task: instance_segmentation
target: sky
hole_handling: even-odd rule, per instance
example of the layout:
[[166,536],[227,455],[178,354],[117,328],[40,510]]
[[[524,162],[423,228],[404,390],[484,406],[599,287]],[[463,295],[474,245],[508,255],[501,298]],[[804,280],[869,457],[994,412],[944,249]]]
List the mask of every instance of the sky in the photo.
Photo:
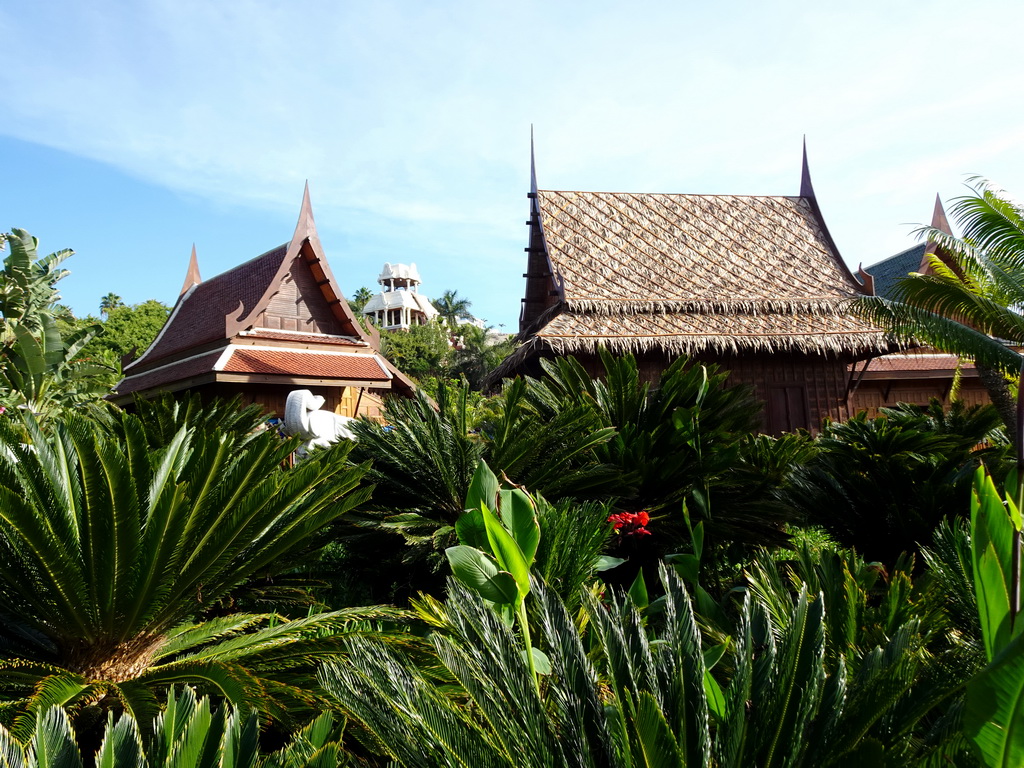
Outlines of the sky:
[[77,315],[97,314],[101,297],[112,291],[129,304],[153,299],[175,302],[195,243],[203,277],[210,277],[291,239],[307,179],[319,234],[335,275],[348,295],[374,283],[384,262],[417,263],[428,297],[455,289],[489,325],[515,332],[525,280],[531,125],[540,188],[593,191],[797,195],[804,136],[816,193],[828,227],[846,262],[856,270],[915,244],[914,227],[929,222],[936,193],[946,201],[965,193],[968,176],[984,175],[1013,194],[1024,195],[1024,105],[1022,94],[1024,4],[1017,2],[732,2],[419,0],[415,2],[142,0],[0,0],[0,231],[23,227],[39,238],[42,253],[73,247],[61,294]]

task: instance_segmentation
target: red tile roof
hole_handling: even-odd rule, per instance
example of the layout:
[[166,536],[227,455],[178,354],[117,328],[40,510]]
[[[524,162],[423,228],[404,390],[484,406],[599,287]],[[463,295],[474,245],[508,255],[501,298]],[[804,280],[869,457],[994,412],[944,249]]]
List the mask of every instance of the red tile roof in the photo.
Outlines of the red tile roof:
[[[955,355],[935,354],[892,354],[871,359],[867,369],[869,372],[882,371],[927,371],[954,370],[958,364],[958,359]],[[964,361],[962,365],[963,370],[974,369],[974,362]]]
[[387,381],[391,378],[374,355],[326,353],[309,353],[284,349],[251,348],[242,346],[235,346],[231,355],[221,370],[230,373],[250,373],[353,380]]

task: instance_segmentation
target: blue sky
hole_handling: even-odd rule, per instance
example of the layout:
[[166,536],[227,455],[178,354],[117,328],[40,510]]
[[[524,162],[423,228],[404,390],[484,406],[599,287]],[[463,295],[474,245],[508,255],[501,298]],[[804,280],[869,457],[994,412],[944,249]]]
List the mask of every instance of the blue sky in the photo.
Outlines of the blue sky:
[[100,297],[113,291],[129,302],[176,299],[194,241],[204,277],[211,276],[290,239],[305,179],[309,180],[317,226],[334,271],[347,294],[373,283],[384,261],[417,263],[429,296],[450,288],[471,299],[476,314],[511,331],[517,327],[525,257],[530,125],[535,125],[539,184],[548,189],[754,194],[798,194],[801,139],[806,133],[814,183],[829,228],[848,264],[869,264],[913,244],[912,225],[928,221],[936,192],[946,199],[962,193],[965,176],[979,173],[1024,196],[1024,101],[1021,97],[1023,4],[1012,2],[615,2],[304,2],[163,0],[67,2],[5,0],[0,6],[0,161],[0,228],[23,227],[39,237],[43,251],[74,247],[63,298],[79,315],[97,311]]

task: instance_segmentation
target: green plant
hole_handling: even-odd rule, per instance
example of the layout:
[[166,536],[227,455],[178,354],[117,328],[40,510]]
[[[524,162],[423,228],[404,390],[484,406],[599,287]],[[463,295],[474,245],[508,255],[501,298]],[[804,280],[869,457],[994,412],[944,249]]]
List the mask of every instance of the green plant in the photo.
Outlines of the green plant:
[[914,551],[931,540],[933,530],[946,516],[962,514],[973,472],[985,454],[975,451],[975,435],[934,431],[924,418],[868,418],[862,413],[846,422],[828,424],[816,442],[817,454],[795,470],[781,492],[781,498],[802,512],[809,523],[825,528],[843,546],[855,548],[869,558],[891,566],[904,551]]
[[539,688],[536,671],[550,672],[546,657],[532,645],[525,600],[531,589],[531,573],[541,537],[536,508],[537,502],[521,489],[503,490],[485,462],[480,461],[466,498],[466,510],[456,523],[460,544],[445,550],[454,578],[500,608],[510,610],[520,630],[531,674]]
[[1024,760],[1024,621],[1020,615],[1020,535],[1022,524],[1020,506],[1011,496],[1003,500],[991,479],[980,468],[975,477],[971,508],[971,561],[981,629],[988,665],[968,683],[963,729],[981,753],[987,766],[1020,765]]
[[1016,417],[1005,374],[1015,375],[1021,370],[1022,356],[1004,342],[1024,343],[1024,321],[1017,309],[1024,300],[1024,211],[1004,192],[983,179],[971,178],[972,194],[955,199],[951,214],[964,231],[961,239],[931,227],[919,229],[940,252],[928,257],[929,275],[914,274],[898,282],[894,301],[876,297],[860,299],[859,308],[866,318],[881,325],[905,342],[919,341],[976,362],[980,377],[1012,436]]
[[258,717],[256,713],[227,706],[216,706],[207,696],[197,697],[194,689],[185,686],[179,690],[170,689],[165,710],[154,720],[152,730],[143,728],[130,714],[107,718],[95,756],[80,753],[79,736],[65,711],[56,706],[42,713],[28,739],[20,741],[0,725],[0,758],[8,768],[81,768],[84,764],[107,768],[339,768],[351,764],[341,742],[340,729],[332,713],[325,713],[292,735],[288,743],[277,751],[264,755],[260,753]]
[[880,644],[858,646],[855,656],[829,654],[827,602],[804,586],[769,604],[753,589],[742,600],[728,645],[709,644],[680,579],[662,570],[664,597],[660,619],[646,622],[631,600],[585,598],[583,613],[576,622],[560,600],[540,584],[534,586],[536,639],[550,660],[551,672],[538,691],[514,632],[479,594],[453,582],[446,602],[427,600],[420,608],[437,629],[430,637],[437,664],[416,665],[372,640],[353,639],[349,656],[324,668],[323,683],[343,708],[373,736],[373,743],[399,765],[410,766],[682,766],[904,766],[934,758],[964,765],[961,747],[930,719],[943,695],[929,682],[919,620],[908,621]]
[[316,660],[337,654],[344,632],[378,632],[375,622],[399,620],[402,612],[384,608],[353,609],[288,620],[275,614],[202,616],[241,586],[292,567],[326,539],[329,524],[366,499],[370,489],[358,487],[367,468],[346,466],[346,444],[321,452],[293,469],[281,468],[295,444],[266,432],[246,437],[210,424],[181,426],[170,440],[151,442],[153,435],[137,416],[122,413],[116,430],[73,413],[54,419],[45,434],[31,416],[25,423],[30,445],[9,421],[0,420],[0,604],[3,659],[0,663],[0,687],[7,699],[2,713],[18,732],[31,727],[32,717],[50,705],[101,701],[104,707],[119,705],[143,721],[155,714],[158,692],[173,682],[195,681],[231,700],[279,717],[316,699],[308,680]]

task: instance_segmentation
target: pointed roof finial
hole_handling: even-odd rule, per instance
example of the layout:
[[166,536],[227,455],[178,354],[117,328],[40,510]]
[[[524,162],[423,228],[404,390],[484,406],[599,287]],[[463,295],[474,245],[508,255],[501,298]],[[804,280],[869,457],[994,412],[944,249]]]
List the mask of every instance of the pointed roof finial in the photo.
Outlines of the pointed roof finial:
[[939,230],[945,234],[952,236],[952,231],[945,213],[939,194],[936,195],[931,226]]
[[800,197],[809,198],[814,198],[815,196],[809,170],[806,136],[804,134],[803,141],[802,166]]
[[[937,256],[952,269],[959,271],[937,243],[929,237],[918,271],[924,274],[931,274],[931,266],[929,262],[931,256]],[[952,237],[953,234],[944,210],[939,194],[937,193],[930,227]]]
[[296,246],[304,240],[319,241],[311,205],[308,180],[306,180],[304,188],[303,198],[297,223],[289,248]]
[[534,132],[533,124],[531,124],[530,131],[530,160],[531,182],[531,192],[535,198],[538,190],[535,159]]
[[179,296],[184,295],[192,286],[200,284],[202,281],[199,270],[195,244],[193,243],[188,270]]

